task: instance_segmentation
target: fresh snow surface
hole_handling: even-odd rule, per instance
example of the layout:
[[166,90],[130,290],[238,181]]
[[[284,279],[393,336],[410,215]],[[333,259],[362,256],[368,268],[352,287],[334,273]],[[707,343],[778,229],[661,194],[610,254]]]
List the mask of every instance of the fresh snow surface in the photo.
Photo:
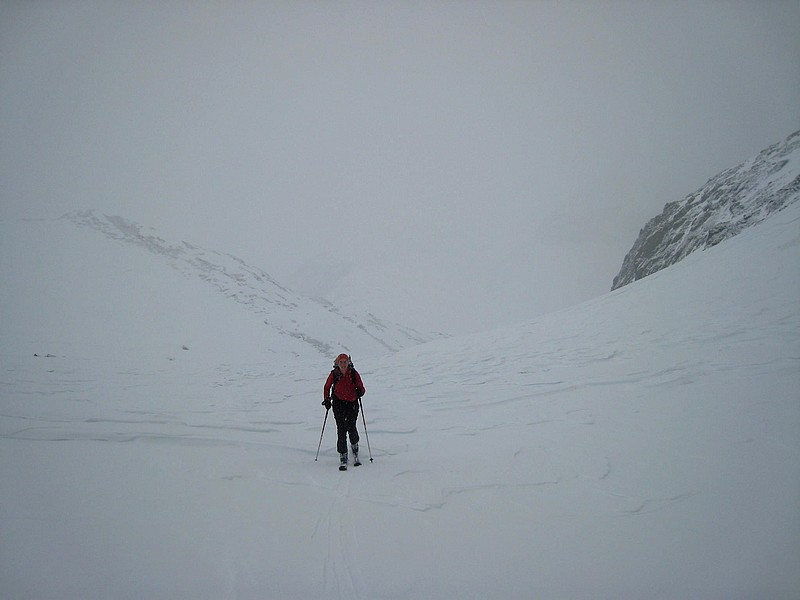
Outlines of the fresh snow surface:
[[[29,245],[30,255],[3,258],[4,278],[13,259],[27,265],[50,252],[59,270],[1,283],[3,305],[26,298],[28,309],[0,322],[0,597],[11,599],[458,599],[798,599],[800,589],[800,203],[781,211],[754,228],[631,285],[577,306],[502,330],[425,344],[394,354],[353,356],[367,387],[364,405],[370,445],[362,432],[362,467],[339,473],[332,418],[328,419],[318,462],[314,460],[323,420],[322,385],[331,365],[327,358],[280,362],[224,302],[207,298],[197,283],[165,268],[132,283],[135,268],[88,237],[80,237],[84,261],[70,265],[57,250]],[[136,300],[155,293],[164,316],[135,313]],[[183,331],[194,325],[197,337],[182,351]],[[132,348],[120,342],[126,335],[137,342]]]

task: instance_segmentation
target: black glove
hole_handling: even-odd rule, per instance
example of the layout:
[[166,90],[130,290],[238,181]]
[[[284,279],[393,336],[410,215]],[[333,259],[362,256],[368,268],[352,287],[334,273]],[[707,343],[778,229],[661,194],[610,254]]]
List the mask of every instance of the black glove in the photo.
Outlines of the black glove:
[[331,407],[331,400],[326,398],[322,403],[322,405],[326,407],[326,410],[329,410]]

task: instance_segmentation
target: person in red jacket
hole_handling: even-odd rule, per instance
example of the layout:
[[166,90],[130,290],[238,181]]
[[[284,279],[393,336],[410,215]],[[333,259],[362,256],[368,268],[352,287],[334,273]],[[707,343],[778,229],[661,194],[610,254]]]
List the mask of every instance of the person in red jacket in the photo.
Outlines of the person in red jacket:
[[355,369],[349,355],[342,353],[336,358],[333,369],[326,380],[324,387],[324,399],[322,404],[329,410],[332,405],[337,428],[337,450],[340,455],[340,470],[346,469],[348,460],[347,445],[347,436],[349,435],[353,456],[354,466],[359,466],[358,450],[359,434],[357,430],[357,419],[359,411],[359,400],[366,392],[360,375]]

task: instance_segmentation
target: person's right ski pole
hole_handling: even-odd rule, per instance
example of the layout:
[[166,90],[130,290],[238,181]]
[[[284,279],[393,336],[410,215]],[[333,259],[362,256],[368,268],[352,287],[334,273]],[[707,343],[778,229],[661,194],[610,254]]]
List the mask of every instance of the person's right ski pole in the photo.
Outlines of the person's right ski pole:
[[373,463],[373,457],[372,459],[371,449],[369,441],[368,431],[367,429],[365,417],[363,409],[363,405],[359,396],[358,400],[359,404],[359,408],[361,409],[362,421],[364,427],[364,431],[368,447],[368,450],[370,458],[370,462]]
[[320,436],[319,444],[318,445],[318,449],[315,457],[315,461],[319,460],[318,459],[325,427],[328,415],[328,413],[330,409],[326,407],[326,411]]

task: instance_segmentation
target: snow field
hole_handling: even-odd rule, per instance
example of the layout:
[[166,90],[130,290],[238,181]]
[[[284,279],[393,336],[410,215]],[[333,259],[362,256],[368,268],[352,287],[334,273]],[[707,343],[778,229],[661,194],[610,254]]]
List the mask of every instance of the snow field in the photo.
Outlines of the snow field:
[[[114,356],[112,338],[102,352],[45,330],[26,340],[24,324],[3,325],[0,427],[0,587],[8,598],[370,598],[576,598],[641,599],[796,598],[800,593],[800,439],[800,206],[794,205],[738,236],[641,281],[581,305],[510,328],[434,342],[386,355],[351,354],[368,387],[364,402],[373,465],[360,419],[362,467],[339,473],[332,414],[328,421],[318,462],[314,458],[324,415],[321,391],[331,360],[304,357],[286,365],[246,325],[236,328],[237,340],[224,339],[228,305],[207,302],[221,354],[202,341],[136,358]],[[172,298],[205,298],[197,287],[180,294],[186,280],[164,276],[164,314],[175,313]],[[137,329],[123,311],[115,314],[122,332]],[[54,354],[52,358],[32,357],[34,347]]]

